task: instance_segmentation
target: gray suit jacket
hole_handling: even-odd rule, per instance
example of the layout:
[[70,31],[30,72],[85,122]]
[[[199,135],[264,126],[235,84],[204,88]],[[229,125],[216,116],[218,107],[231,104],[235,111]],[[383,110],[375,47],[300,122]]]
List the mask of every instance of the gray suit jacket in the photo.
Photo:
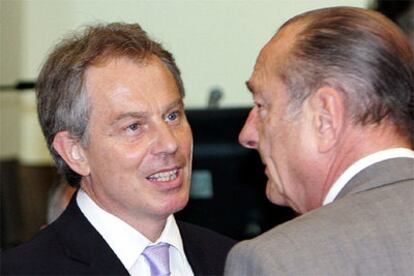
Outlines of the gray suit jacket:
[[276,227],[254,239],[237,244],[231,251],[227,259],[225,275],[384,275],[414,275],[414,159],[404,158],[396,158],[380,162],[369,167],[358,174],[345,186],[334,202],[305,214],[284,224]]

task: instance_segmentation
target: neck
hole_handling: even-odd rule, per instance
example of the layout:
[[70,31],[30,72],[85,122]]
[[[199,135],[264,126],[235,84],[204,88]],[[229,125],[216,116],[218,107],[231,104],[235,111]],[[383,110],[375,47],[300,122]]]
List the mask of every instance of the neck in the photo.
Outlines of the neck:
[[98,197],[90,187],[90,185],[87,185],[87,178],[82,178],[81,186],[84,191],[100,208],[124,221],[135,229],[143,235],[152,242],[155,242],[160,236],[166,225],[167,219],[169,217],[161,216],[156,216],[152,214],[135,213],[131,212],[124,212],[125,208],[120,207],[119,205],[113,204],[109,204],[105,202],[101,199],[103,197]]
[[153,220],[155,219],[151,217],[148,221],[142,220],[139,221],[137,225],[135,225],[132,223],[129,224],[133,226],[133,227],[147,238],[152,242],[155,242],[161,235],[166,225],[166,219]]
[[324,199],[332,186],[344,171],[357,161],[367,156],[380,151],[393,148],[412,148],[410,141],[407,137],[401,135],[397,129],[391,125],[383,123],[385,124],[366,126],[354,126],[345,133],[340,139],[328,158],[328,171],[325,177],[323,189],[319,201],[320,207],[322,204]]

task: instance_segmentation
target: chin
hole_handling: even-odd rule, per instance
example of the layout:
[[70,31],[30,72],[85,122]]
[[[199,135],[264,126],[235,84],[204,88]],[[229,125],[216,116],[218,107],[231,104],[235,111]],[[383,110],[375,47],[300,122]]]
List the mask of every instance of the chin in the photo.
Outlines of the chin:
[[289,205],[283,197],[281,196],[275,197],[277,196],[267,196],[267,197],[271,203],[276,204],[274,205],[285,206],[289,206]]
[[180,194],[172,195],[171,198],[167,199],[161,203],[158,205],[162,208],[161,212],[171,214],[175,213],[183,209],[187,204],[189,200],[189,193],[187,192],[183,194]]
[[270,182],[268,183],[266,187],[266,196],[271,203],[282,206],[289,206],[289,205],[286,199],[279,191],[274,188],[272,190]]

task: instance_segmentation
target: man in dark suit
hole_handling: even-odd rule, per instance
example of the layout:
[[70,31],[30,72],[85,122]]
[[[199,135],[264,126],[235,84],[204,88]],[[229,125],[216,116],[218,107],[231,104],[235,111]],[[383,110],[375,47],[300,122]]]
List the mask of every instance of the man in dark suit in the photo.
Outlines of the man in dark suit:
[[302,215],[251,240],[240,243],[231,250],[227,261],[226,275],[414,275],[414,154],[413,150],[414,132],[414,61],[413,52],[404,34],[390,21],[376,12],[357,8],[337,7],[307,12],[287,21],[260,52],[254,71],[247,85],[253,95],[255,104],[240,135],[240,142],[247,147],[257,149],[265,165],[268,178],[266,194],[274,204],[288,205]]
[[80,187],[62,216],[27,243],[2,253],[1,258],[1,274],[82,274],[99,275],[103,274],[160,275],[191,275],[222,274],[226,255],[233,244],[232,240],[205,229],[176,221],[173,214],[185,207],[189,196],[192,154],[192,134],[184,112],[183,100],[184,91],[180,73],[171,54],[149,38],[139,25],[115,23],[88,27],[84,33],[72,36],[62,41],[49,56],[39,75],[37,87],[38,112],[41,126],[51,153],[60,171],[71,185]]

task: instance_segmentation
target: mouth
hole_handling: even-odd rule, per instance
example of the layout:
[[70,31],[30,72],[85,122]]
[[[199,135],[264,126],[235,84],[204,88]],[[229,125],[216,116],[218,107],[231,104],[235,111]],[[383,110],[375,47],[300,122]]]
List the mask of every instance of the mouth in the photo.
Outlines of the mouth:
[[175,180],[178,176],[179,171],[178,168],[177,168],[170,170],[166,171],[158,172],[147,177],[147,181],[148,180],[152,182],[167,182]]

